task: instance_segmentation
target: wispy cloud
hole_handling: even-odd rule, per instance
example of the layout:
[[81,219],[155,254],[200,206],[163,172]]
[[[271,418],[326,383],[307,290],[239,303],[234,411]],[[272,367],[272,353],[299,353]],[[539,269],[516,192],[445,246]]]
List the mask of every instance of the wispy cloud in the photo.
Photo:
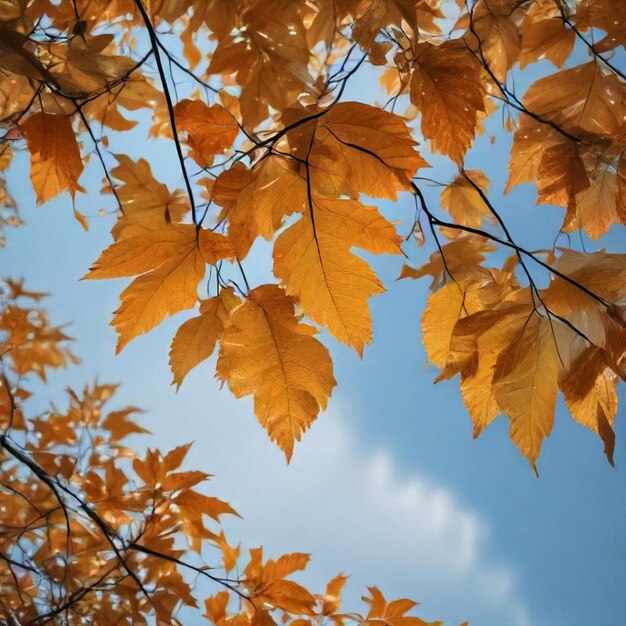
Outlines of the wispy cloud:
[[[444,618],[450,625],[468,619],[475,624],[523,626],[530,623],[512,567],[497,560],[490,549],[490,523],[479,512],[461,503],[454,491],[429,477],[401,472],[389,451],[368,449],[355,438],[337,406],[319,419],[298,448],[290,467],[266,441],[262,431],[250,437],[251,428],[242,427],[248,408],[228,403],[239,415],[211,422],[212,442],[195,451],[194,465],[201,463],[220,472],[211,486],[232,503],[244,517],[243,522],[230,522],[230,533],[248,547],[264,544],[268,552],[274,555],[291,550],[310,551],[314,556],[305,580],[316,589],[323,588],[325,581],[340,571],[351,575],[347,591],[348,601],[354,604],[367,585],[376,584],[389,596],[407,596],[423,602],[420,614],[427,619]],[[236,441],[236,445],[223,445],[228,441]]]

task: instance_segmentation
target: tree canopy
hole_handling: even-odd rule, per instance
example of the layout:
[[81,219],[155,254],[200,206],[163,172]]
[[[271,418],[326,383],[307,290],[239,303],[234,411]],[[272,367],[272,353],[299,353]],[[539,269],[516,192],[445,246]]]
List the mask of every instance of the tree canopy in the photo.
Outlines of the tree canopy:
[[[502,413],[510,422],[510,437],[536,472],[543,439],[551,434],[559,391],[573,419],[600,436],[609,462],[613,462],[618,381],[626,378],[626,254],[604,250],[602,236],[626,224],[626,77],[621,69],[626,35],[626,3],[609,0],[311,0],[7,0],[0,3],[0,227],[21,225],[19,209],[10,194],[11,161],[20,149],[30,154],[30,179],[39,205],[63,194],[85,230],[90,220],[81,206],[87,164],[95,164],[116,206],[111,243],[84,272],[87,280],[129,279],[111,323],[118,333],[117,352],[181,311],[193,310],[172,339],[169,355],[174,385],[180,386],[191,369],[217,352],[216,375],[236,397],[253,396],[256,418],[289,460],[298,441],[327,406],[336,383],[331,355],[332,337],[362,355],[373,339],[369,301],[386,290],[368,261],[373,254],[396,257],[399,279],[433,279],[421,325],[424,347],[441,380],[457,376],[476,437]],[[8,469],[12,481],[37,480],[41,494],[18,505],[32,545],[45,544],[35,568],[50,578],[49,588],[16,579],[16,592],[56,611],[76,593],[70,567],[86,567],[98,590],[116,576],[114,607],[173,612],[172,600],[159,596],[159,585],[179,585],[178,601],[193,603],[178,573],[178,555],[168,537],[174,527],[186,534],[194,551],[204,538],[232,561],[224,538],[205,527],[203,513],[214,519],[233,510],[192,490],[205,475],[177,471],[185,450],[128,461],[122,438],[139,430],[130,412],[105,414],[99,409],[114,389],[99,385],[71,395],[68,413],[29,420],[16,408],[26,396],[20,378],[73,360],[61,330],[50,327],[42,310],[19,308],[13,298],[39,298],[11,281],[2,326],[11,376],[3,382],[3,447],[23,469]],[[247,595],[304,621],[326,617],[341,624],[335,600],[320,600],[284,577],[307,564],[303,554],[266,562],[256,551],[244,575]],[[541,210],[562,212],[551,249],[531,250],[519,243],[493,198],[523,184],[534,184]],[[109,150],[111,136],[132,133],[169,143],[180,171],[180,189],[171,189],[153,175],[148,152],[138,158]],[[496,122],[512,142],[505,186],[464,165],[476,142]],[[251,284],[245,271],[252,247],[260,240],[271,242],[273,275],[263,284]],[[373,589],[369,619],[407,626],[407,600],[389,604]],[[215,596],[206,607],[212,621],[272,619],[269,611],[226,617],[227,595]],[[119,527],[146,528],[172,558],[154,560],[137,536]],[[376,98],[347,99],[357,81],[381,83]],[[91,433],[107,452],[84,457],[80,442]],[[43,523],[33,522],[38,497],[52,507]],[[401,221],[390,220],[381,206],[393,203],[405,212]],[[69,500],[80,519],[61,515],[58,499]],[[439,203],[428,202],[424,189],[439,186]],[[337,597],[343,579],[336,578],[326,596]],[[145,522],[160,506],[157,527]],[[135,471],[132,487],[122,465]],[[78,601],[93,604],[88,590]],[[21,429],[19,443],[8,432]]]
[[[165,453],[149,448],[142,457],[125,443],[129,435],[150,433],[138,423],[138,407],[108,408],[119,385],[95,382],[81,390],[66,389],[67,407],[52,406],[42,414],[32,415],[27,408],[34,376],[45,382],[48,371],[80,363],[72,351],[71,340],[60,327],[53,326],[40,303],[45,294],[25,290],[21,281],[4,282],[0,312],[0,330],[5,338],[0,374],[0,619],[7,624],[114,624],[181,623],[176,616],[182,607],[195,610],[217,626],[270,626],[280,621],[302,626],[324,620],[338,624],[353,622],[369,626],[384,620],[403,626],[437,626],[407,614],[417,603],[404,599],[388,602],[377,587],[369,587],[364,614],[340,611],[342,589],[348,577],[338,573],[321,593],[314,595],[290,577],[305,568],[311,555],[300,553],[285,554],[274,560],[263,557],[263,547],[250,549],[246,567],[240,545],[230,544],[219,522],[224,515],[239,515],[228,503],[205,494],[202,485],[210,476],[202,471],[181,469],[191,444],[182,445]],[[200,595],[198,579],[211,585],[217,593]]]

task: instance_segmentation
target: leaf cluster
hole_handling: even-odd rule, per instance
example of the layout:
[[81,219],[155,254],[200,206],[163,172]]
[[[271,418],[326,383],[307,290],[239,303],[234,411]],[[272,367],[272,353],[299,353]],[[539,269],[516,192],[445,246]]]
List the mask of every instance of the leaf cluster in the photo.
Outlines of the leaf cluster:
[[[85,275],[90,279],[132,278],[111,321],[119,335],[118,350],[178,312],[196,308],[197,315],[182,324],[172,342],[170,358],[175,384],[216,350],[216,374],[237,397],[253,396],[257,418],[289,459],[298,440],[326,406],[335,384],[330,353],[315,335],[320,328],[361,355],[373,338],[369,299],[386,289],[362,253],[417,257],[402,269],[401,277],[434,276],[434,289],[423,318],[424,342],[430,361],[442,370],[441,379],[457,375],[477,436],[499,413],[508,416],[512,439],[535,469],[543,439],[551,433],[558,388],[575,420],[599,434],[612,463],[618,379],[626,376],[626,257],[599,249],[530,251],[518,244],[491,198],[494,185],[481,170],[464,168],[475,139],[502,115],[501,132],[513,135],[506,192],[523,183],[535,184],[539,203],[564,208],[563,224],[554,237],[581,230],[593,241],[626,223],[625,78],[617,60],[626,30],[625,4],[606,0],[484,0],[448,2],[433,0],[198,0],[35,3],[12,0],[0,8],[0,120],[5,128],[2,163],[9,161],[13,144],[29,150],[31,180],[40,204],[64,192],[75,200],[83,190],[80,181],[87,159],[93,155],[118,206],[113,240]],[[107,152],[110,133],[127,133],[136,125],[124,112],[148,108],[153,120],[148,135],[170,141],[178,163],[183,190],[171,190],[153,176],[147,160]],[[243,266],[259,239],[271,240],[274,283],[250,285]],[[345,101],[346,85],[366,71],[377,72],[388,100],[384,103]],[[439,208],[426,201],[424,169],[446,160],[456,171],[442,186]],[[412,199],[406,239],[374,203]],[[516,77],[541,61],[544,67],[523,94],[516,92]],[[427,238],[435,251],[424,265],[409,240]],[[85,228],[89,221],[73,207]]]

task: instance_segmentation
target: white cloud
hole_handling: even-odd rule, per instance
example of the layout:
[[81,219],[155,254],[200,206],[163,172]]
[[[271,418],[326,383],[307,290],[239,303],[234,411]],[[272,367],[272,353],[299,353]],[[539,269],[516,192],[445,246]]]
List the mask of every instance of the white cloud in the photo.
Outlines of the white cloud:
[[[290,551],[307,551],[314,555],[308,571],[301,579],[320,591],[328,579],[340,571],[351,575],[347,590],[347,604],[355,606],[368,585],[377,584],[388,597],[408,597],[421,601],[420,616],[427,619],[445,619],[447,624],[457,624],[468,618],[473,624],[523,626],[531,622],[520,598],[514,570],[490,556],[490,530],[488,521],[480,513],[461,503],[453,490],[419,474],[402,475],[388,451],[371,451],[358,441],[335,403],[332,413],[322,415],[298,447],[288,468],[282,456],[273,448],[258,425],[251,423],[251,406],[246,402],[231,403],[222,391],[204,428],[212,434],[198,442],[191,464],[219,472],[212,482],[211,492],[229,500],[245,518],[227,525],[230,537],[240,539],[245,548],[263,544],[269,557]],[[186,432],[200,432],[192,427]]]

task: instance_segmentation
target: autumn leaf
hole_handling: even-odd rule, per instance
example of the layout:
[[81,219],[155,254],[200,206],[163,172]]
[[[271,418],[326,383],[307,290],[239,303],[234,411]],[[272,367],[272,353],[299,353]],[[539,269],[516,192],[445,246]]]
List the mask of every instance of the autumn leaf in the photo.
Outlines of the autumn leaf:
[[256,416],[270,437],[284,452],[289,461],[294,445],[326,406],[328,398],[335,384],[330,357],[325,347],[311,335],[316,332],[313,328],[298,321],[294,314],[294,303],[278,286],[264,285],[252,291],[244,303],[230,315],[230,324],[221,336],[217,372],[218,377],[225,381],[237,398],[253,394]]
[[406,613],[416,606],[416,602],[406,599],[401,599],[388,602],[377,587],[368,587],[371,598],[363,597],[363,600],[370,604],[370,609],[368,614],[363,623],[368,626],[373,626],[381,623],[385,626],[443,626],[441,622],[426,622],[417,617],[411,616],[407,616]]
[[576,36],[574,32],[566,27],[559,15],[559,7],[550,0],[542,0],[531,5],[520,27],[521,47],[519,58],[521,68],[544,57],[553,63],[556,67],[561,67],[569,57],[574,48]]
[[393,226],[379,214],[375,207],[367,207],[355,201],[315,195],[311,197],[307,213],[278,237],[274,247],[274,272],[284,282],[287,293],[295,298],[306,314],[319,324],[325,326],[337,339],[352,346],[361,354],[365,344],[371,342],[371,320],[368,307],[368,297],[384,292],[382,285],[366,262],[349,251],[353,245],[375,254],[388,253],[399,253],[399,238]]
[[116,193],[122,206],[123,211],[112,230],[115,239],[141,233],[146,229],[152,230],[172,222],[180,222],[189,210],[188,200],[178,191],[170,192],[165,184],[158,181],[153,177],[150,166],[144,159],[134,161],[124,154],[117,154],[118,165],[111,170],[111,175],[123,184],[116,186]]
[[[508,70],[513,67],[520,55],[521,41],[520,33],[516,23],[520,15],[524,13],[524,9],[517,6],[513,0],[506,0],[495,2],[485,0],[477,2],[472,13],[472,32],[468,38],[473,44],[474,33],[480,44],[478,54],[483,56],[486,64],[498,81],[505,82]],[[478,48],[477,44],[473,47]]]
[[77,191],[83,191],[82,187],[78,184],[78,180],[83,170],[83,165],[77,141],[68,116],[41,112],[29,116],[21,125],[22,133],[26,139],[31,158],[31,180],[37,196],[37,202],[41,204],[66,191],[70,192],[74,196]]
[[[12,228],[24,224],[12,183],[23,138],[31,158],[31,180],[39,204],[69,191],[73,214],[85,230],[115,214],[114,244],[103,252],[87,276],[93,279],[131,278],[112,321],[119,334],[118,349],[181,310],[198,309],[178,328],[170,349],[170,363],[177,388],[190,370],[219,349],[218,374],[238,395],[253,395],[258,418],[287,453],[325,405],[334,383],[329,355],[313,335],[311,322],[360,354],[373,339],[369,300],[387,289],[369,255],[404,255],[400,278],[433,277],[421,326],[428,361],[440,369],[436,381],[457,376],[476,437],[502,412],[511,420],[513,439],[535,466],[542,439],[550,433],[552,398],[560,384],[573,417],[601,435],[610,458],[614,409],[611,377],[626,379],[626,320],[623,259],[600,248],[602,238],[626,225],[625,85],[616,50],[624,43],[625,11],[610,0],[553,1],[477,0],[473,3],[400,0],[179,2],[89,3],[88,7],[62,0],[52,3],[8,2],[0,11],[0,120],[4,129],[0,157],[0,248]],[[4,308],[2,350],[12,350],[15,373],[40,375],[75,358],[64,346],[68,337],[35,306],[28,310],[12,302]],[[239,626],[273,626],[273,609],[220,617]],[[184,532],[196,548],[206,539],[221,549],[217,536],[186,517]],[[104,196],[75,206],[82,169],[90,169],[88,188]],[[154,618],[168,622],[175,600],[155,593]],[[528,182],[536,187],[538,209],[529,209],[515,188]],[[93,478],[93,494],[120,487],[112,469],[107,477]],[[160,572],[178,591],[183,604],[193,596],[175,572]],[[72,478],[69,461],[57,462],[39,450],[42,464]],[[118,414],[107,437],[133,429],[131,415]],[[506,164],[512,213],[498,201]],[[513,225],[522,223],[527,209],[533,226],[521,242]],[[141,605],[130,589],[132,621],[141,622]],[[293,626],[311,626],[310,614],[286,617]],[[563,216],[557,229],[548,233],[553,207]],[[548,322],[554,336],[558,365],[543,328]],[[112,518],[122,521],[128,514],[118,501]],[[576,368],[588,373],[594,388],[580,382]],[[510,136],[513,140],[508,160],[499,157]],[[183,474],[170,482],[180,486],[196,478]],[[157,532],[150,541],[174,550]],[[422,141],[428,144],[430,164],[420,155]],[[171,159],[157,165],[162,144]],[[537,369],[544,384],[539,388],[530,381]],[[160,144],[143,150],[141,136]],[[54,422],[67,438],[73,427]],[[471,149],[480,134],[480,155]],[[433,186],[441,189],[440,201],[430,192]],[[320,358],[311,366],[309,351]]]
[[496,249],[484,238],[470,235],[460,237],[442,246],[441,251],[434,252],[427,263],[418,268],[404,264],[398,279],[410,278],[417,279],[430,275],[433,279],[430,286],[431,291],[437,288],[449,277],[448,272],[452,274],[454,278],[459,279],[470,277],[481,271],[477,268],[485,258],[485,255]]
[[203,101],[186,99],[179,102],[174,108],[178,129],[187,132],[187,141],[191,149],[191,157],[202,167],[207,167],[212,164],[215,156],[222,153],[232,145],[239,132],[239,127],[236,120],[220,104],[215,104],[209,107]]
[[619,132],[623,121],[621,117],[623,86],[615,75],[605,73],[598,64],[592,61],[587,63],[549,75],[536,81],[526,92],[523,102],[528,109],[545,119],[571,130],[579,129],[607,137]]
[[310,557],[308,554],[298,553],[286,554],[275,560],[269,560],[263,564],[262,548],[250,549],[250,561],[244,572],[247,588],[252,598],[262,604],[266,603],[286,611],[296,612],[305,615],[313,615],[314,596],[299,584],[285,578],[296,571],[305,569]]
[[489,182],[484,173],[476,170],[466,170],[464,175],[457,175],[451,184],[444,188],[441,193],[441,206],[448,211],[457,223],[476,228],[480,227],[485,217],[493,217],[489,209],[474,186],[469,182],[468,177],[486,194],[489,187]]
[[599,435],[604,443],[604,452],[612,465],[615,445],[615,435],[613,428],[618,406],[618,399],[616,389],[618,378],[616,374],[612,371],[602,350],[594,347],[582,351],[575,361],[570,365],[569,372],[562,376],[559,383],[569,410],[575,420]]
[[339,610],[341,603],[341,592],[347,580],[347,575],[339,574],[328,582],[324,594],[321,598],[322,602],[322,615],[326,616],[331,615]]
[[593,180],[575,195],[575,208],[569,211],[564,219],[563,230],[568,233],[577,230],[584,230],[593,239],[598,239],[608,232],[609,228],[614,224],[626,224],[626,207],[623,203],[620,193],[618,176],[607,167],[594,172]]
[[221,235],[204,230],[197,231],[195,226],[187,224],[171,224],[162,228],[120,240],[105,250],[84,278],[95,279],[114,278],[141,274],[120,294],[121,304],[115,313],[112,323],[119,335],[118,352],[133,338],[150,330],[159,324],[163,318],[193,306],[197,300],[197,286],[205,272],[205,263],[214,263],[218,260],[234,256],[234,250],[229,240]]
[[220,295],[202,301],[200,305],[200,315],[185,322],[178,330],[172,342],[170,352],[170,364],[174,377],[174,383],[179,388],[188,372],[201,362],[208,358],[213,352],[217,342],[224,330],[229,324],[229,316],[231,311],[241,303],[230,286],[220,291]]
[[434,150],[447,155],[460,165],[475,136],[478,122],[478,114],[484,112],[484,87],[480,80],[480,64],[468,49],[460,43],[451,41],[439,47],[429,43],[419,44],[415,52],[416,61],[411,80],[410,91],[411,100],[418,108],[421,113],[421,127],[423,135],[430,140]]
[[577,203],[577,195],[589,187],[589,179],[577,145],[571,141],[563,141],[545,149],[540,159],[537,177],[538,197],[538,203],[559,205],[574,211]]
[[511,439],[528,459],[536,473],[536,462],[544,438],[550,435],[553,425],[560,363],[551,320],[531,314],[527,321],[512,341],[499,355],[495,365],[493,384],[495,400],[509,419],[511,426]]
[[315,132],[315,143],[310,155],[311,166],[320,170],[315,172],[315,184],[331,189],[333,185],[321,181],[324,170],[332,169],[330,176],[347,182],[354,197],[361,193],[373,197],[396,199],[398,191],[409,191],[412,177],[418,169],[429,166],[414,148],[415,143],[405,122],[398,116],[374,107],[355,102],[337,103],[319,120]]
[[218,219],[228,221],[228,233],[237,251],[237,258],[241,260],[246,257],[254,241],[260,236],[269,240],[280,227],[285,217],[295,212],[303,212],[306,201],[306,184],[303,178],[291,168],[288,160],[278,157],[269,157],[250,170],[239,163],[221,173],[216,179],[211,191],[211,198],[224,209]]

